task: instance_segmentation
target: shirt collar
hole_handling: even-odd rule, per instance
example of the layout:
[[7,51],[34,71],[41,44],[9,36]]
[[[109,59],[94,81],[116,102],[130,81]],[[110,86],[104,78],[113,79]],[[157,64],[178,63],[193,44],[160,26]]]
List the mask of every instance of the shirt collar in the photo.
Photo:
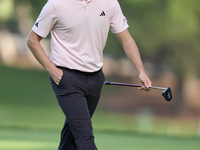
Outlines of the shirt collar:
[[[93,0],[88,0],[85,2],[89,2]],[[85,1],[83,0],[77,0],[80,1]]]
[[93,0],[86,0],[88,1],[82,0],[76,0],[79,1],[84,1],[82,2],[86,1],[84,2],[89,3]]

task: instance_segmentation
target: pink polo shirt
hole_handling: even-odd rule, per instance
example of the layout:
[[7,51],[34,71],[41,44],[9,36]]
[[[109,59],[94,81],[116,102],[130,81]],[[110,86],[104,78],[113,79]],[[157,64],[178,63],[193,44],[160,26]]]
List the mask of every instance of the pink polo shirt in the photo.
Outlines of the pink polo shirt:
[[86,72],[93,72],[98,70],[102,68],[103,64],[103,50],[105,46],[109,30],[110,28],[113,33],[119,33],[123,31],[128,28],[127,21],[122,12],[119,4],[117,0],[90,0],[86,1],[78,0],[49,0],[43,8],[35,24],[32,29],[35,33],[44,38],[51,32],[51,54],[50,59],[55,65],[78,70]]

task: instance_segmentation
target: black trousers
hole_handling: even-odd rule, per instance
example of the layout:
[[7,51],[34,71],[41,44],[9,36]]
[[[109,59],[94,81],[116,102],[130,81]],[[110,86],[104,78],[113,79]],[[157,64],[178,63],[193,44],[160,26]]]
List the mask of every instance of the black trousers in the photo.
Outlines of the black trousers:
[[57,67],[63,70],[63,76],[58,86],[55,83],[50,76],[50,82],[53,90],[57,98],[59,104],[62,110],[66,117],[65,121],[64,126],[61,133],[61,139],[60,144],[58,150],[97,150],[94,140],[93,130],[92,125],[91,118],[97,106],[100,96],[101,90],[104,80],[104,76],[102,70],[96,71],[98,72],[88,73],[82,72],[61,67]]

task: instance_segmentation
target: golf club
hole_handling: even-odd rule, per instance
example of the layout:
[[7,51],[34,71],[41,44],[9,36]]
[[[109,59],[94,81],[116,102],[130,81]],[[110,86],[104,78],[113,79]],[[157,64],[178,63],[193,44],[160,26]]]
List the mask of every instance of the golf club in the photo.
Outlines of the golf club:
[[[172,95],[171,88],[169,87],[165,88],[161,87],[158,87],[152,86],[151,89],[155,89],[164,90],[162,93],[162,95],[166,100],[167,101],[171,101],[172,97]],[[141,87],[141,85],[132,84],[122,83],[115,82],[105,81],[104,84],[107,85],[113,85],[124,86],[137,87]]]

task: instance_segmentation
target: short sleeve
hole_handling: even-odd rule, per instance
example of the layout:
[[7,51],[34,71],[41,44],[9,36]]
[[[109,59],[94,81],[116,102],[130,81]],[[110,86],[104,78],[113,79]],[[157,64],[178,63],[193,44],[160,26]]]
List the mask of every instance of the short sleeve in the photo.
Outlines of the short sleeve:
[[34,25],[32,29],[35,33],[44,38],[46,37],[55,25],[57,23],[58,17],[57,13],[53,4],[50,0],[45,4],[45,5],[42,10]]
[[127,21],[126,17],[123,14],[120,6],[117,0],[115,2],[115,4],[112,11],[111,22],[110,28],[113,34],[114,33],[116,34],[121,32],[123,31],[129,27]]

